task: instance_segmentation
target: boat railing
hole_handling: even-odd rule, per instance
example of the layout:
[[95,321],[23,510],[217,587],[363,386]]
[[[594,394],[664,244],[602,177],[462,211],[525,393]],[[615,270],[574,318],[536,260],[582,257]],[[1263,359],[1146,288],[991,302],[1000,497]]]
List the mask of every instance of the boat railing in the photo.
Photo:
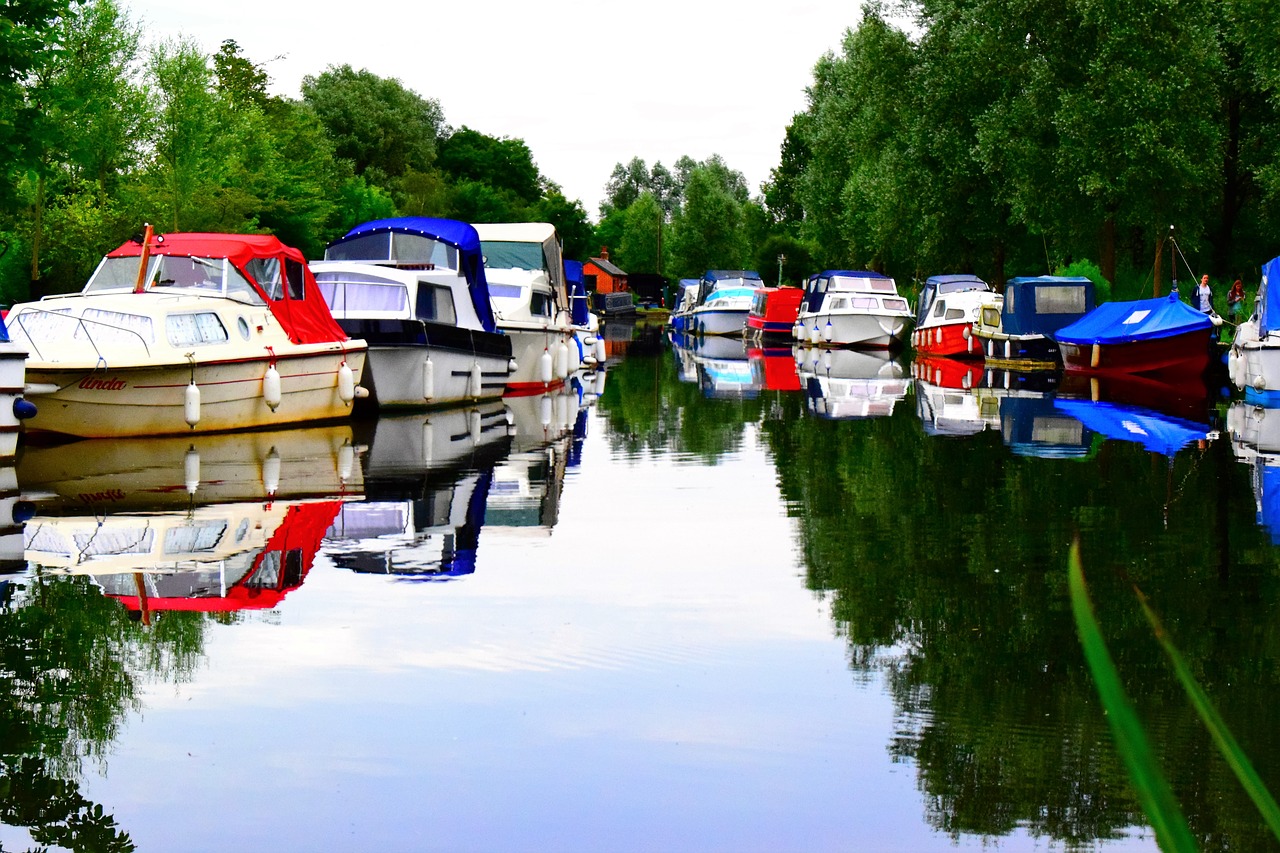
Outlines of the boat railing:
[[[145,338],[135,330],[102,321],[72,316],[65,313],[27,306],[12,321],[11,325],[17,325],[40,360],[48,360],[41,351],[36,338],[26,327],[26,318],[30,315],[46,315],[56,318],[60,321],[70,321],[76,325],[77,331],[83,330],[85,339],[93,349],[100,363],[107,361],[94,339],[88,324],[104,327],[119,333],[124,333],[136,337],[143,348],[148,359],[152,356]],[[60,344],[65,340],[60,339],[56,342]]]

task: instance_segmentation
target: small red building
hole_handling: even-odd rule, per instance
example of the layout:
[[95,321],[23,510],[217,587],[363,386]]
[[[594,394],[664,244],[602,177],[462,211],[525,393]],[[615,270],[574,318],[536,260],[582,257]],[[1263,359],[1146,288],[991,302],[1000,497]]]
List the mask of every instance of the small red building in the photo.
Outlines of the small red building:
[[599,293],[608,293],[629,292],[628,279],[628,274],[609,261],[608,251],[607,247],[602,247],[600,257],[591,258],[583,264],[583,279],[587,290]]

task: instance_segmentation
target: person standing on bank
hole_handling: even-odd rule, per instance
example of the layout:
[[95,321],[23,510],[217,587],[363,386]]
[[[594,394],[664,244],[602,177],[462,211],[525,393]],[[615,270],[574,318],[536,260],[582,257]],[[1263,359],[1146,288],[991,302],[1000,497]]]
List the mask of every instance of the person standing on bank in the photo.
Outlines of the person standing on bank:
[[1231,322],[1236,323],[1239,321],[1239,316],[1245,297],[1244,291],[1241,280],[1237,278],[1232,285],[1227,295],[1227,299],[1229,318]]
[[1205,313],[1210,313],[1212,310],[1212,292],[1209,283],[1209,275],[1203,275],[1197,289],[1198,305],[1199,310]]

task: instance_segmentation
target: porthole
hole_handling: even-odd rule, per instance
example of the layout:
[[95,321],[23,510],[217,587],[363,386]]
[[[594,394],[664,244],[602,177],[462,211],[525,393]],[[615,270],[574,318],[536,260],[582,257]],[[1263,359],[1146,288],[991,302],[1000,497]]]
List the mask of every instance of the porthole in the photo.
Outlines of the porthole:
[[249,341],[250,333],[249,326],[246,320],[243,316],[239,316],[237,322],[237,327],[241,336],[245,341]]

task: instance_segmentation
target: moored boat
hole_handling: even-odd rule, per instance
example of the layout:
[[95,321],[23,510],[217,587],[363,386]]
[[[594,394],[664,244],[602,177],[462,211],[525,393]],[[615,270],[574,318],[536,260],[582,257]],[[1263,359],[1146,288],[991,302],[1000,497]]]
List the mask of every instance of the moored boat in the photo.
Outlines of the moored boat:
[[789,286],[772,288],[762,287],[756,290],[746,319],[745,334],[753,340],[761,341],[767,338],[784,338],[792,335],[804,291],[799,288]]
[[981,350],[971,336],[972,324],[980,319],[983,310],[993,310],[998,318],[1003,299],[1001,295],[995,293],[987,282],[976,276],[965,274],[933,275],[926,280],[917,308],[916,327],[911,336],[911,343],[919,353],[936,356],[963,357],[981,357]]
[[701,282],[697,279],[681,279],[678,284],[678,289],[675,299],[675,304],[668,318],[668,325],[673,332],[684,333],[691,331],[691,317],[693,309],[697,303]]
[[16,452],[22,422],[35,414],[35,406],[25,399],[26,369],[27,350],[12,341],[5,320],[0,316],[0,460],[12,460]]
[[748,313],[757,290],[765,286],[758,273],[744,270],[707,270],[702,277],[697,304],[693,307],[689,317],[689,331],[704,335],[739,336],[743,334]]
[[427,407],[501,397],[511,371],[512,339],[498,331],[491,306],[478,235],[471,225],[451,220],[413,217],[372,221],[355,227],[327,247],[324,260],[310,264],[318,285],[338,324],[351,336],[365,340],[369,347],[364,385],[370,390],[370,401],[380,408]]
[[1228,373],[1234,385],[1244,390],[1246,401],[1268,407],[1280,407],[1280,293],[1274,292],[1275,285],[1280,283],[1280,256],[1263,265],[1261,280],[1253,314],[1237,328],[1228,358]]
[[880,273],[864,271],[828,270],[810,277],[799,310],[793,333],[797,339],[817,345],[887,348],[900,343],[912,318],[907,301],[899,295],[893,279]]
[[1211,318],[1182,302],[1176,290],[1166,297],[1104,303],[1080,319],[1060,329],[1054,336],[1059,345],[1065,369],[1071,372],[1096,373],[1129,373],[1172,377],[1201,375],[1209,365],[1214,324]]
[[988,364],[1025,370],[1059,367],[1061,363],[1060,348],[1053,336],[1058,330],[1077,321],[1096,307],[1094,283],[1087,277],[1047,276],[1015,277],[1006,282],[1001,311],[983,308],[971,328],[970,340],[976,339]]
[[830,419],[856,419],[890,416],[897,403],[903,400],[911,389],[913,381],[895,357],[885,350],[833,350],[825,348],[797,348],[796,364],[799,377],[805,388],[809,410],[820,417]]
[[365,361],[366,342],[349,338],[333,319],[300,252],[267,235],[181,233],[152,236],[150,226],[143,238],[125,243],[105,257],[80,293],[54,296],[13,306],[8,316],[12,336],[30,352],[27,362],[27,391],[38,398],[38,413],[28,421],[27,430],[90,437],[157,435],[277,426],[349,416]]
[[580,365],[564,275],[564,266],[559,240],[554,226],[547,223],[477,223],[475,227],[480,237],[488,289],[498,328],[511,337],[516,369],[508,378],[506,390],[507,395],[538,394],[559,387]]

